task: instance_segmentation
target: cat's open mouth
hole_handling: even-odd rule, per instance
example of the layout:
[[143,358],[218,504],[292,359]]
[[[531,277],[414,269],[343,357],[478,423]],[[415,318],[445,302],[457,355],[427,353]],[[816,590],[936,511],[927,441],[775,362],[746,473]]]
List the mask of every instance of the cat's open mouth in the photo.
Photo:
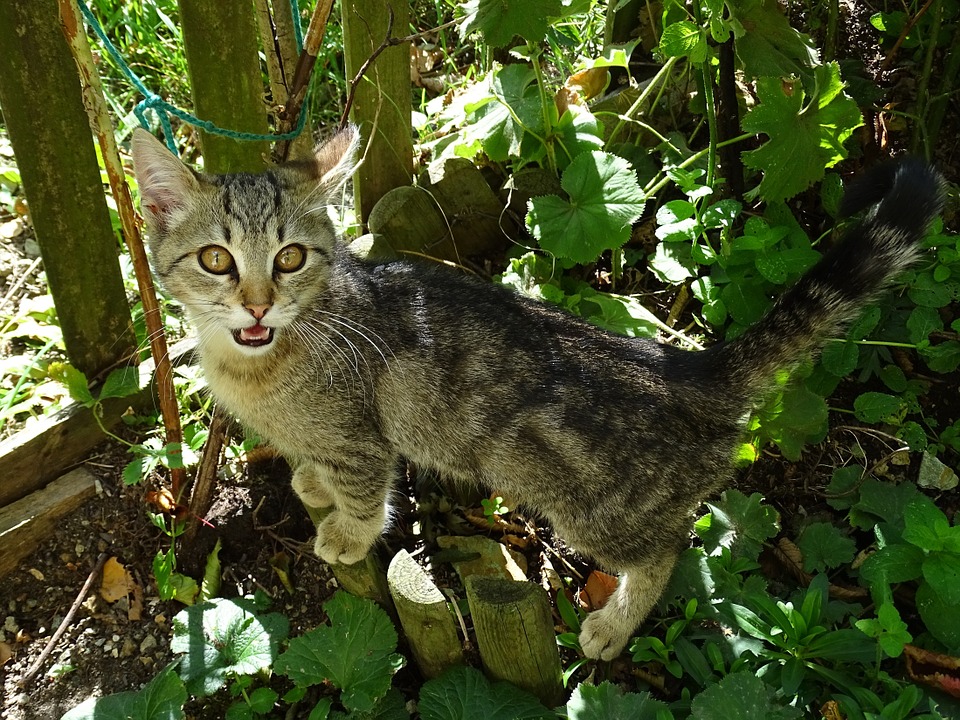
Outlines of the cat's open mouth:
[[274,333],[273,328],[267,327],[258,323],[251,327],[235,330],[233,334],[236,343],[250,347],[258,347],[266,345],[272,342]]

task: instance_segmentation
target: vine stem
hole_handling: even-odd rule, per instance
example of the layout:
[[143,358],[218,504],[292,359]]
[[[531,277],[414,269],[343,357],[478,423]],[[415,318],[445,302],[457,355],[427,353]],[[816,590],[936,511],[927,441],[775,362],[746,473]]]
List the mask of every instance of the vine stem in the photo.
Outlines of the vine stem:
[[547,96],[542,69],[539,60],[539,51],[533,44],[528,42],[528,50],[536,77],[540,97],[544,126],[544,144],[550,169],[554,174],[558,172],[554,147],[550,134],[551,119],[550,114],[550,105],[552,101]]
[[677,57],[670,57],[653,78],[649,82],[635,102],[631,106],[624,114],[619,116],[619,121],[611,133],[606,143],[606,147],[610,147],[627,122],[632,121],[632,117],[645,103],[658,85],[664,82],[675,64],[680,59]]
[[[648,197],[657,193],[670,182],[670,178],[665,176],[655,182],[653,180],[648,186],[643,189],[643,193]],[[676,166],[682,169],[688,167],[709,153],[709,147],[695,153],[682,162]],[[716,148],[718,148],[741,142],[755,136],[751,133],[746,133],[728,140],[717,142]]]

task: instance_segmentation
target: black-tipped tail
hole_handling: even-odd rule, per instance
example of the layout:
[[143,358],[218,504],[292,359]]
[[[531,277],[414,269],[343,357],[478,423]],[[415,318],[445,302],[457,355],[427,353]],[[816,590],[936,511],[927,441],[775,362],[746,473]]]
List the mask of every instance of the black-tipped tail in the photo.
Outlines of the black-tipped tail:
[[913,265],[922,253],[920,242],[943,205],[943,179],[929,164],[915,159],[903,159],[877,166],[866,173],[851,186],[841,205],[841,211],[850,214],[869,208],[863,220],[823,256],[814,267],[782,295],[763,318],[734,341],[717,348],[715,361],[731,382],[748,384],[750,394],[763,392],[779,369],[796,364],[811,352],[819,350],[829,338],[841,336],[848,324],[881,295],[899,273]]

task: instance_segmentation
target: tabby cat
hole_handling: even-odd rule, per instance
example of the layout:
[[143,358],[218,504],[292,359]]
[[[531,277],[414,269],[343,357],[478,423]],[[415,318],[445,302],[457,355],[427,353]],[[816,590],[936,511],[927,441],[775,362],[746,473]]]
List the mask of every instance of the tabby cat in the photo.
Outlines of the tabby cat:
[[366,555],[390,520],[389,497],[403,457],[455,481],[478,482],[520,501],[529,510],[546,518],[570,545],[621,576],[609,603],[585,619],[579,641],[587,657],[608,659],[618,655],[666,586],[679,551],[687,545],[693,512],[731,478],[732,455],[750,412],[770,386],[777,371],[801,360],[834,336],[922,253],[918,242],[942,204],[941,179],[928,165],[912,160],[877,168],[847,199],[847,211],[871,207],[865,219],[775,303],[767,315],[737,339],[699,352],[613,335],[557,309],[439,267],[403,262],[373,264],[358,259],[336,235],[327,211],[351,173],[358,135],[348,127],[317,149],[314,160],[275,167],[259,174],[204,175],[187,168],[145,130],[133,135],[133,154],[155,271],[169,292],[183,304],[197,330],[202,367],[214,397],[243,423],[277,448],[294,466],[292,485],[307,506],[334,508],[319,525],[314,551],[327,562],[355,563]]

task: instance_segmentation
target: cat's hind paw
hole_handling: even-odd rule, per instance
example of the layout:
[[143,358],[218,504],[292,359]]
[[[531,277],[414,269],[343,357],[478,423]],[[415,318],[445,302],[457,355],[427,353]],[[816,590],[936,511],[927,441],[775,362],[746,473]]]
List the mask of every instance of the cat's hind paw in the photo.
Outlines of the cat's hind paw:
[[608,606],[593,612],[584,620],[579,637],[581,648],[584,654],[589,658],[607,661],[612,660],[619,656],[629,641],[635,628],[634,624]]
[[353,564],[363,559],[376,542],[383,530],[384,518],[380,517],[369,521],[362,521],[336,510],[330,513],[320,524],[317,529],[317,536],[314,547],[315,553],[327,563]]

